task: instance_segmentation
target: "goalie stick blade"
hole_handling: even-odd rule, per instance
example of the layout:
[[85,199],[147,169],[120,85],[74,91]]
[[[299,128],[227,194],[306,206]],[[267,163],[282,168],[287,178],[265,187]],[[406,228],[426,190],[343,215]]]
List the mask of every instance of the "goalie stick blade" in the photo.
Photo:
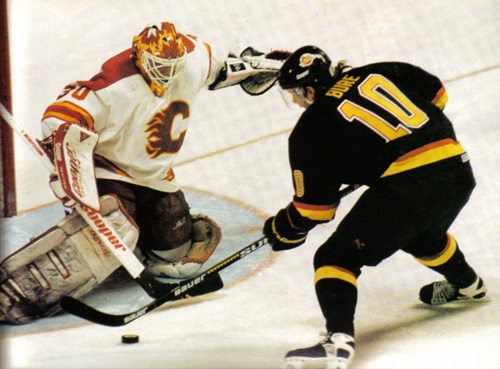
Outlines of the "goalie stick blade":
[[198,283],[197,277],[188,280],[180,283],[170,284],[172,288],[169,293],[155,299],[149,303],[134,311],[122,314],[113,314],[98,310],[75,298],[68,296],[63,297],[60,302],[60,306],[64,311],[94,323],[111,327],[123,326],[130,323],[160,306],[168,302],[174,301],[190,297],[198,296],[217,291],[223,287],[223,281],[217,272],[203,279],[203,283]]

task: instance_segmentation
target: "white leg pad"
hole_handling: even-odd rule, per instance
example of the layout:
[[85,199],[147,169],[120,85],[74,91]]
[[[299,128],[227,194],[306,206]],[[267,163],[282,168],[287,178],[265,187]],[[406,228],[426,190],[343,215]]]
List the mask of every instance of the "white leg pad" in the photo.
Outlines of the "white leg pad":
[[[0,265],[0,320],[13,324],[24,324],[44,316],[49,316],[60,310],[58,303],[61,297],[67,295],[77,298],[85,294],[105,279],[120,266],[119,261],[108,250],[96,234],[76,212],[64,218],[54,226],[2,261]],[[127,246],[134,250],[139,233],[136,225],[121,208],[118,200],[112,196],[104,196],[100,198],[101,214],[108,220]]]

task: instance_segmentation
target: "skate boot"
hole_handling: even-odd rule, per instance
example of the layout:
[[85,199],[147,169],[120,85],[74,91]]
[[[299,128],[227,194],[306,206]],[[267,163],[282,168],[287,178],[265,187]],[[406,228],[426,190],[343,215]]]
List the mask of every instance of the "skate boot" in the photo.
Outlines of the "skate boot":
[[482,301],[485,299],[487,290],[482,279],[478,277],[476,281],[469,287],[461,289],[456,288],[455,286],[446,280],[432,283],[421,288],[419,295],[420,300],[425,303],[431,305],[440,305],[455,301]]
[[346,334],[340,333],[324,333],[325,339],[316,345],[311,347],[293,350],[288,352],[285,357],[285,364],[284,369],[344,369],[348,368],[352,361],[354,356],[354,351],[355,345],[354,338]]

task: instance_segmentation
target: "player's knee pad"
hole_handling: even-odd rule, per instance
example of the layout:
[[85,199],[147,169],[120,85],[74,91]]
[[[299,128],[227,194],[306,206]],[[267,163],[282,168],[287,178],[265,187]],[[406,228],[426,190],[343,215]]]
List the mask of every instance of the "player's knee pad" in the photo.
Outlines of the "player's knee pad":
[[[13,324],[25,324],[42,317],[52,315],[60,310],[59,301],[62,296],[78,297],[88,292],[95,286],[100,283],[119,267],[120,263],[101,241],[99,237],[75,211],[61,220],[54,226],[2,261],[0,265],[0,320]],[[138,228],[121,208],[117,199],[112,196],[104,196],[100,198],[101,208],[100,212],[110,223],[127,246],[134,250],[138,235]]]
[[193,228],[193,237],[186,248],[186,252],[180,256],[178,254],[175,260],[167,260],[161,257],[161,252],[156,252],[153,250],[147,250],[147,257],[145,261],[146,267],[152,274],[159,277],[186,278],[193,276],[200,270],[202,266],[214,252],[221,239],[221,231],[216,222],[206,215],[199,214],[192,216]]
[[342,237],[335,234],[327,240],[324,244],[319,247],[314,256],[314,267],[317,271],[320,267],[334,265],[351,271],[357,275],[360,275],[360,270],[363,265],[363,260],[359,249],[353,244],[353,240],[348,237]]

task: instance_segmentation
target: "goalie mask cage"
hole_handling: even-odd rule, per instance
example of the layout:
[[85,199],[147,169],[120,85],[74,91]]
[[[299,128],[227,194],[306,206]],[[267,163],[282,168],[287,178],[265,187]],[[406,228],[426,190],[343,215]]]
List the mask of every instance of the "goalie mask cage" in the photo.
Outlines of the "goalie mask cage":
[[[2,217],[9,217],[17,214],[14,161],[14,148],[13,131],[1,117],[2,122],[0,130],[1,134],[1,139],[0,143],[1,147],[1,171],[2,175],[0,181],[1,200],[0,211]],[[10,62],[9,53],[9,43],[7,5],[7,1],[2,1],[0,7],[0,92],[0,102],[5,106],[7,110],[12,111],[11,96]]]

